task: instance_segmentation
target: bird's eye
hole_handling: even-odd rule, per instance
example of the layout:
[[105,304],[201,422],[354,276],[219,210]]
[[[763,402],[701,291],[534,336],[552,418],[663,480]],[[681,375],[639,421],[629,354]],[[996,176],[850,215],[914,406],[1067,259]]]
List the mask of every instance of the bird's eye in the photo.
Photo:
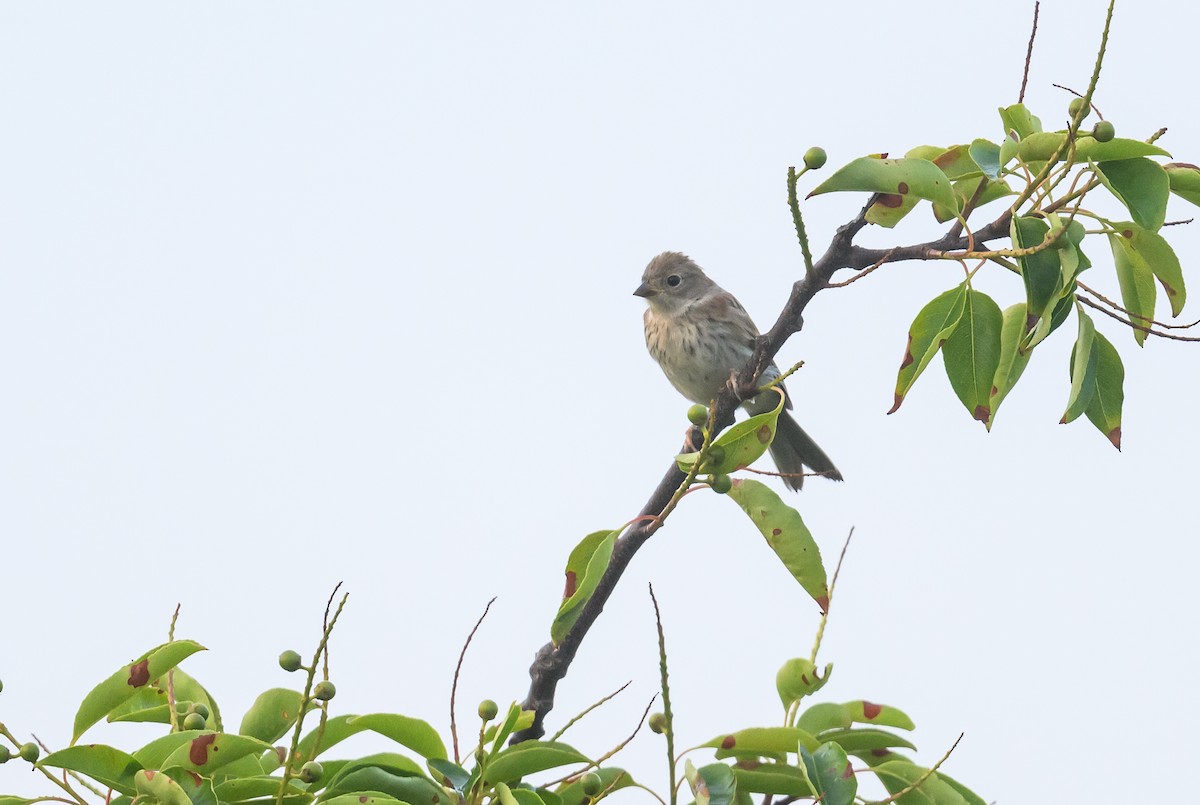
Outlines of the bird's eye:
[[670,275],[667,279],[667,284],[672,287],[678,286],[681,281],[681,277],[678,275]]

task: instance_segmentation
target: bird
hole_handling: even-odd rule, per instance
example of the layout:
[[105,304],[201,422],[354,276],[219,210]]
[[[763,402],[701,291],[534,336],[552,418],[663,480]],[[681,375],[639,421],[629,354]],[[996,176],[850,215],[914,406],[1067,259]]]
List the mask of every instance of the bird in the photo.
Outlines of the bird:
[[[648,303],[643,317],[647,349],[673,386],[689,401],[706,405],[716,398],[733,374],[744,369],[754,350],[759,331],[750,316],[736,298],[706,275],[699,265],[682,252],[666,251],[650,260],[634,293]],[[786,410],[780,412],[770,452],[786,487],[799,492],[803,484],[805,467],[837,482],[844,478],[826,454]],[[779,398],[769,390],[743,403],[752,415],[775,409]],[[766,385],[781,375],[773,361],[762,374],[761,380]],[[791,398],[786,397],[786,409],[792,409]]]

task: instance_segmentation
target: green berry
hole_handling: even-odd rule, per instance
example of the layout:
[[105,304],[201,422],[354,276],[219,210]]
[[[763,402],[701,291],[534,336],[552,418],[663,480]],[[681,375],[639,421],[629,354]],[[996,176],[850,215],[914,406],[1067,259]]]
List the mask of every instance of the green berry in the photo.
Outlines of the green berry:
[[710,485],[714,492],[721,494],[726,494],[732,489],[732,480],[729,475],[723,474],[717,474],[711,478]]
[[827,155],[824,149],[819,147],[812,147],[806,151],[803,157],[803,161],[806,167],[811,170],[817,170],[823,167],[827,161]]
[[1079,115],[1081,111],[1083,112],[1081,120],[1086,118],[1090,112],[1090,107],[1084,107],[1084,99],[1077,97],[1072,100],[1069,105],[1069,114],[1072,119],[1074,119]]
[[312,692],[313,697],[321,701],[330,701],[336,694],[336,689],[333,683],[327,680],[322,680],[315,685]]
[[30,742],[22,745],[19,750],[20,757],[30,763],[35,763],[40,756],[40,749],[37,744]]
[[694,404],[687,410],[687,417],[693,425],[700,426],[706,424],[708,417],[708,410],[704,405]]
[[649,729],[656,734],[662,734],[667,731],[668,722],[665,714],[661,712],[655,712],[649,717]]
[[302,666],[302,660],[299,654],[292,650],[288,650],[281,653],[278,661],[281,668],[288,672],[293,672],[299,670]]
[[184,730],[201,730],[205,729],[206,723],[206,719],[198,713],[193,712],[187,715],[184,719],[182,725]]
[[189,709],[190,712],[198,714],[206,720],[210,717],[210,710],[204,703],[193,703]]
[[4,691],[3,690],[3,683],[4,682],[0,681],[0,692]]
[[301,768],[299,775],[300,779],[306,783],[314,783],[319,781],[323,774],[323,768],[320,763],[313,761],[307,761]]
[[1096,141],[1104,143],[1112,140],[1115,135],[1115,127],[1109,120],[1100,120],[1093,126],[1093,135]]
[[11,752],[8,746],[0,744],[0,764],[6,763],[12,757]]
[[594,772],[588,772],[582,776],[580,781],[582,790],[585,795],[589,797],[594,797],[599,794],[603,786],[603,782],[600,776]]
[[489,699],[485,699],[478,704],[478,715],[484,722],[488,722],[497,717],[498,713],[498,706],[496,702]]
[[725,460],[725,448],[721,445],[714,444],[709,447],[707,460],[709,465],[719,465]]

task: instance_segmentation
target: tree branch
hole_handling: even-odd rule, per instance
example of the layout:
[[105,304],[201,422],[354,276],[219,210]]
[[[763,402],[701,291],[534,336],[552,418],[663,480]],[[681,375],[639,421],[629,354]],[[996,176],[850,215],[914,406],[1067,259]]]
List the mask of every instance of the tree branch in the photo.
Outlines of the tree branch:
[[[935,241],[886,249],[872,249],[854,245],[852,240],[866,225],[866,213],[876,198],[872,197],[854,219],[839,227],[824,254],[811,265],[813,270],[794,283],[789,297],[772,328],[758,339],[753,355],[739,376],[739,389],[726,388],[715,402],[713,420],[719,430],[731,424],[740,402],[757,394],[759,378],[786,341],[802,327],[802,313],[816,294],[828,287],[835,272],[844,269],[862,270],[877,264],[917,259],[925,260],[968,248],[968,237],[951,230]],[[559,644],[547,643],[536,654],[530,669],[531,684],[522,707],[535,713],[533,725],[513,735],[512,743],[539,738],[545,734],[544,719],[553,707],[557,684],[565,677],[585,636],[597,619],[637,551],[664,523],[658,518],[686,478],[673,460],[633,523],[615,542],[609,565],[578,618]],[[974,233],[974,245],[1008,235],[1011,212],[1006,210],[1001,216]],[[789,198],[794,199],[795,170],[789,172]]]

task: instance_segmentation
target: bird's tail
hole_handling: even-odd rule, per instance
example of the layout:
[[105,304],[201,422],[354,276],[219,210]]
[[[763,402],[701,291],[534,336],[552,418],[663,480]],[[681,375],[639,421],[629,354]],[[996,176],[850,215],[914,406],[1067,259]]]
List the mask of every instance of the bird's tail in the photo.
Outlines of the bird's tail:
[[786,486],[792,490],[799,491],[803,485],[805,468],[836,481],[842,481],[843,477],[831,460],[791,416],[787,411],[781,411],[777,422],[776,435],[770,447],[770,452]]

